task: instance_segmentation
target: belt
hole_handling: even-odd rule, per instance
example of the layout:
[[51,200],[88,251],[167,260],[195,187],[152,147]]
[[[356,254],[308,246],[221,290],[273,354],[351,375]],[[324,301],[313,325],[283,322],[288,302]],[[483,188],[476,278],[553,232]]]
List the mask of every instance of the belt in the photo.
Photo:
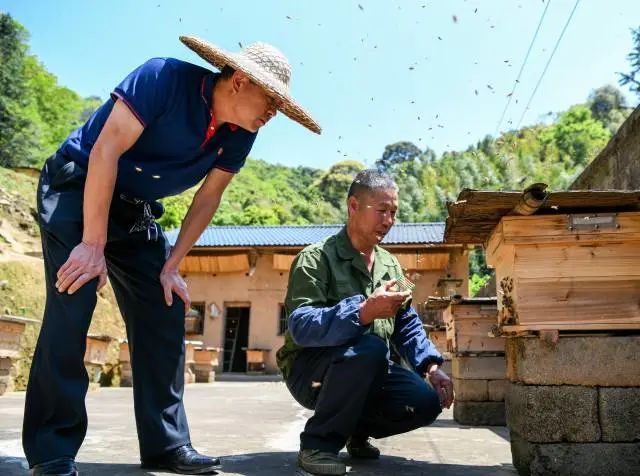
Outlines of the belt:
[[129,230],[129,234],[146,231],[147,235],[147,241],[157,241],[159,236],[159,228],[154,218],[156,218],[152,212],[151,202],[129,196],[123,193],[118,196],[124,202],[135,205],[138,207],[142,206],[142,213],[135,218],[135,222]]

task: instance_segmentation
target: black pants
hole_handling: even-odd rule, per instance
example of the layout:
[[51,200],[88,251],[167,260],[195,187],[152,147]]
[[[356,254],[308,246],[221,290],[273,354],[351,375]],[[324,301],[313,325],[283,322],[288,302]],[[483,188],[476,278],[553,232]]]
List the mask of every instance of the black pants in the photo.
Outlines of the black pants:
[[[83,362],[87,333],[96,303],[97,278],[86,284],[74,294],[59,293],[55,287],[56,273],[82,238],[82,206],[85,172],[63,157],[55,156],[48,160],[42,172],[38,192],[38,208],[44,258],[47,294],[43,322],[33,360],[26,398],[23,429],[23,446],[30,466],[60,457],[75,457],[87,431],[87,415],[84,401],[88,386],[88,378]],[[184,302],[175,295],[172,307],[166,305],[159,275],[168,254],[169,246],[162,232],[155,241],[148,241],[147,232],[129,233],[133,220],[140,212],[140,206],[125,203],[114,196],[108,223],[108,240],[105,250],[109,278],[125,321],[131,356],[135,413],[141,457],[148,458],[189,442],[189,431],[182,401],[184,382]]]
[[286,385],[294,397],[304,407],[315,410],[300,436],[302,449],[315,449],[338,453],[350,436],[381,438],[410,431],[431,424],[442,411],[436,391],[414,372],[389,361],[387,344],[380,338],[367,333],[348,345],[328,348],[305,348],[296,359]]

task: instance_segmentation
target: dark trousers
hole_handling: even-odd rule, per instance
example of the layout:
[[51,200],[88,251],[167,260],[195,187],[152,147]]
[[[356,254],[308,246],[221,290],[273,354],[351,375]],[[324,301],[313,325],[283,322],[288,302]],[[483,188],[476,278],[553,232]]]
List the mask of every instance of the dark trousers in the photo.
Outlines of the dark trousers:
[[286,385],[296,400],[306,408],[315,410],[300,436],[302,449],[316,449],[336,453],[343,447],[350,436],[381,438],[410,431],[431,424],[442,410],[436,391],[414,372],[389,361],[387,344],[380,338],[367,333],[346,346],[317,348],[304,348],[296,359]]
[[[86,284],[74,294],[59,293],[55,287],[56,273],[82,238],[82,203],[85,172],[62,158],[55,156],[48,160],[42,172],[38,192],[38,208],[43,248],[47,294],[43,322],[33,360],[26,398],[23,428],[23,446],[30,466],[61,457],[75,457],[87,431],[87,415],[84,401],[88,386],[88,378],[83,361],[86,345],[86,336],[96,303],[97,278]],[[147,232],[129,233],[131,223],[139,211],[138,206],[122,203],[115,196],[108,223],[108,240],[105,250],[109,279],[125,322],[131,356],[135,413],[141,457],[148,458],[189,442],[189,431],[182,401],[184,382],[184,303],[174,294],[173,306],[166,306],[159,275],[168,254],[169,246],[163,233],[154,241],[148,241]]]

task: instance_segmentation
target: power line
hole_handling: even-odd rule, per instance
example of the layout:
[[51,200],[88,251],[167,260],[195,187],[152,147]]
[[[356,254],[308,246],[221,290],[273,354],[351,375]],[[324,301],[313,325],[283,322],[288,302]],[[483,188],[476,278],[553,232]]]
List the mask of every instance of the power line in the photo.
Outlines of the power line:
[[532,39],[528,49],[521,67],[519,71],[510,94],[509,94],[507,103],[497,124],[496,129],[495,136],[498,136],[500,127],[513,97],[513,95],[519,82],[524,69],[527,62],[533,46],[538,34],[550,4],[552,0],[548,0],[543,11]]
[[558,47],[577,8],[581,0],[577,0],[566,22],[550,56],[534,89],[531,95],[516,127],[516,129],[519,129],[522,122],[537,91],[542,81]]

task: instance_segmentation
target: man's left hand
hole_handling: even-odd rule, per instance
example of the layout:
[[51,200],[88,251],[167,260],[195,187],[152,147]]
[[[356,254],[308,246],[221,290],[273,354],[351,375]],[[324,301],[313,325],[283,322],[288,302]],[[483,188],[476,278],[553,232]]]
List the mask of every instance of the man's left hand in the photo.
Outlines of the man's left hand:
[[164,291],[165,299],[167,306],[171,306],[173,302],[173,295],[174,291],[183,301],[185,306],[185,313],[190,309],[191,303],[186,283],[177,270],[169,270],[163,269],[160,274],[160,281]]
[[435,365],[428,373],[428,377],[430,382],[439,395],[442,407],[449,409],[454,401],[454,394],[453,383],[447,374]]

